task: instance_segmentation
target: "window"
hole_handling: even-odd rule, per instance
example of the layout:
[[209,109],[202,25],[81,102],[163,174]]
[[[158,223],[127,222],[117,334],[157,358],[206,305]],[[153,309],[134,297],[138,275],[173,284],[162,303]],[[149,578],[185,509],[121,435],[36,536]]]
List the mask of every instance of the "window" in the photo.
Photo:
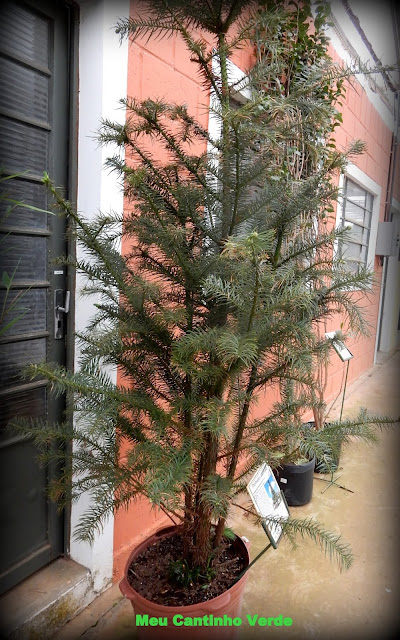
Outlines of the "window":
[[371,229],[374,198],[371,193],[346,177],[344,183],[344,193],[341,211],[340,226],[349,228],[349,235],[346,239],[341,241],[339,248],[340,255],[347,262],[350,269],[355,273],[361,267],[368,266],[368,257],[371,233]]
[[[208,153],[210,166],[213,170],[209,172],[207,179],[211,188],[218,192],[220,188],[219,182],[217,176],[220,163],[220,154],[216,145],[212,141],[218,141],[221,137],[222,128],[221,107],[218,98],[213,89],[211,89],[208,131],[210,138],[208,145]],[[245,72],[235,65],[232,61],[228,59],[227,64],[228,79],[230,87],[230,106],[234,109],[239,109],[241,105],[246,104],[251,97],[251,91],[248,77]],[[218,225],[218,216],[216,212],[211,210],[206,203],[205,212],[208,217],[211,229],[215,229]],[[212,68],[217,80],[220,75],[220,64],[215,54],[212,60]]]

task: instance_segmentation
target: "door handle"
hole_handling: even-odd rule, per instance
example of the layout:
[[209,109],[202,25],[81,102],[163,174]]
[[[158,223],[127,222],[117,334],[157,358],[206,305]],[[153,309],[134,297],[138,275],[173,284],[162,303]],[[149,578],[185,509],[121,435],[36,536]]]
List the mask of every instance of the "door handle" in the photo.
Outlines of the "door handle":
[[65,294],[65,296],[64,307],[60,306],[58,308],[59,312],[65,313],[65,314],[69,312],[70,298],[70,291],[66,291]]
[[62,289],[56,289],[54,292],[54,339],[61,339],[64,337],[66,328],[66,320],[65,315],[69,312],[70,300],[70,291],[65,291]]

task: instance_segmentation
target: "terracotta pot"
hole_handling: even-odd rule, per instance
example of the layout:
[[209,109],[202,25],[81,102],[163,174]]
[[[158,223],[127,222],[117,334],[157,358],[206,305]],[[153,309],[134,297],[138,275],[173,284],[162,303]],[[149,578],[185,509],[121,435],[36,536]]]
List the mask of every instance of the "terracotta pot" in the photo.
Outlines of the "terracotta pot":
[[[235,637],[241,624],[240,614],[243,595],[247,579],[247,573],[227,591],[217,597],[207,601],[191,605],[178,607],[161,605],[148,600],[135,591],[130,585],[127,578],[129,568],[135,558],[149,546],[158,540],[171,536],[176,533],[178,527],[169,527],[161,530],[145,540],[133,551],[128,560],[125,567],[124,577],[120,583],[120,589],[124,596],[130,600],[135,614],[137,639],[155,640],[159,638],[168,639],[188,638],[192,639],[221,638],[225,640]],[[237,536],[236,543],[245,560],[249,563],[248,543]],[[204,615],[208,617],[205,622],[212,623],[207,626],[188,626],[184,624],[185,618],[194,619],[201,619],[204,625]],[[215,618],[220,618],[222,623],[214,627]],[[161,620],[162,626],[157,623]],[[148,621],[147,625],[142,625]],[[153,627],[150,620],[154,623]]]

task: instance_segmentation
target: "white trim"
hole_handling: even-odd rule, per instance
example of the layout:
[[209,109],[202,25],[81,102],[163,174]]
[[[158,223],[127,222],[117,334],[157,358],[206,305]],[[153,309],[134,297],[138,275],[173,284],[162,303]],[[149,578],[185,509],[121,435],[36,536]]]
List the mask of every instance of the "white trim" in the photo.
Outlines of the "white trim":
[[[211,140],[218,141],[221,136],[222,123],[219,114],[220,104],[215,91],[211,86],[210,97],[208,132],[210,139],[207,145],[207,149],[209,161],[217,169],[219,162],[219,153],[217,148],[212,144]],[[238,102],[242,104],[246,103],[251,97],[251,91],[247,74],[230,60],[227,60],[227,69],[228,79],[230,86],[234,85],[234,91],[232,91],[232,97]],[[220,75],[220,63],[215,54],[212,60],[212,71],[217,79]],[[209,174],[207,178],[211,186],[217,187],[217,178]],[[212,216],[210,216],[210,223],[212,227],[214,221]]]
[[[129,16],[130,0],[116,0],[112,3],[107,0],[81,0],[80,6],[79,51],[79,110],[78,157],[78,190],[77,201],[78,211],[83,212],[86,217],[94,216],[99,210],[106,211],[111,209],[123,212],[123,197],[121,189],[117,187],[115,176],[104,170],[104,161],[113,151],[109,148],[102,148],[93,138],[102,118],[110,118],[121,123],[125,122],[125,112],[118,103],[119,98],[127,97],[128,39],[120,45],[118,36],[113,28],[120,17]],[[112,580],[114,521],[111,516],[100,534],[96,535],[93,545],[83,544],[73,539],[73,530],[80,516],[89,505],[88,497],[84,495],[71,507],[71,530],[70,552],[71,558],[89,568],[92,575],[93,590],[100,591]],[[80,297],[79,292],[82,285],[82,278],[78,276],[77,281],[75,309],[75,326],[77,331],[85,328],[89,319],[95,312],[94,299]],[[114,369],[107,371],[115,382],[117,373]],[[76,349],[75,367],[78,367],[79,357],[78,343]]]
[[[367,266],[370,270],[374,270],[375,260],[375,251],[378,228],[380,207],[381,195],[382,187],[356,166],[350,162],[346,169],[345,174],[341,174],[339,184],[340,191],[343,191],[345,177],[347,177],[364,189],[370,192],[373,196],[373,206],[371,218],[371,222],[367,260]],[[343,199],[339,196],[336,217],[336,226],[340,226],[343,212]]]
[[251,99],[251,89],[249,83],[249,79],[246,73],[230,60],[228,58],[227,63],[227,69],[228,79],[230,86],[234,88],[231,92],[233,98],[239,103],[244,104]]
[[[335,25],[327,29],[327,33],[332,45],[345,64],[351,66],[357,65],[356,55],[365,63],[369,64],[370,68],[376,68],[376,64],[357,30],[353,24],[343,5],[339,0],[331,2],[331,10]],[[386,86],[382,77],[378,73],[370,77],[363,74],[357,74],[357,79],[366,92],[369,100],[390,130],[394,131],[394,99],[393,94]],[[362,13],[362,2],[352,7],[360,19],[362,25],[365,17]],[[377,4],[377,21],[381,18],[386,5]],[[384,94],[390,105],[388,106],[379,95],[379,90]],[[394,36],[392,32],[388,37],[393,43],[394,49]],[[374,91],[374,82],[376,86]]]
[[[231,96],[239,103],[243,104],[251,99],[251,91],[247,74],[236,65],[231,60],[227,60],[227,68],[228,80],[231,87],[235,86]],[[221,132],[221,121],[218,115],[219,102],[213,88],[211,88],[210,97],[209,121],[208,130],[210,137],[215,140],[219,139]],[[212,60],[212,70],[217,79],[220,74],[220,63],[215,55]],[[209,150],[212,150],[210,145]]]
[[392,196],[391,207],[391,208],[395,210],[397,212],[395,213],[400,213],[400,202],[398,201],[393,197]]

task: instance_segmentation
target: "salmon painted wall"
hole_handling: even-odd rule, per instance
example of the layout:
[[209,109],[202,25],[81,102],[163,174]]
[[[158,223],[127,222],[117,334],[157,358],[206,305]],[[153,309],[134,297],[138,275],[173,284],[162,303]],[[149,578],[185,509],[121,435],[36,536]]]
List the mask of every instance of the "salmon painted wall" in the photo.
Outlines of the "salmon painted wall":
[[[190,62],[183,41],[175,35],[161,40],[138,40],[130,45],[128,65],[128,79],[127,90],[128,96],[141,100],[148,98],[159,98],[170,102],[185,103],[190,113],[198,119],[204,127],[208,127],[208,107],[209,97],[205,95],[198,78],[194,64]],[[116,514],[114,532],[114,564],[113,575],[115,580],[120,578],[127,558],[133,546],[161,526],[171,524],[170,520],[158,510],[151,510],[149,503],[144,499],[132,504],[129,510],[123,510]],[[166,159],[166,152],[158,146],[157,153],[160,160]],[[132,205],[125,200],[125,212]],[[122,253],[128,248],[123,245]]]
[[[335,139],[339,149],[347,148],[351,141],[359,139],[363,141],[366,146],[363,154],[352,159],[353,163],[371,179],[381,187],[381,192],[379,212],[379,220],[384,221],[387,184],[388,180],[392,139],[392,132],[369,99],[365,90],[356,78],[351,83],[347,83],[346,94],[340,109],[343,119],[343,124],[336,131]],[[379,305],[382,270],[379,259],[375,257],[374,262],[374,282],[370,295],[359,300],[365,311],[365,316],[370,324],[370,333],[369,337],[348,341],[348,347],[355,357],[350,361],[348,383],[354,381],[374,364],[376,337],[376,329],[378,322]],[[337,356],[333,353],[330,370],[330,374],[326,394],[328,403],[334,399],[342,385],[347,364],[341,362]],[[331,47],[331,56],[336,62],[341,63],[341,59]],[[328,330],[334,330],[340,328],[334,321]]]
[[[128,96],[142,100],[149,97],[187,104],[190,113],[196,116],[204,127],[208,127],[208,109],[209,97],[205,94],[194,64],[189,61],[186,47],[178,35],[160,40],[139,40],[130,45],[128,68]],[[355,159],[355,164],[373,180],[383,187],[379,217],[383,220],[391,140],[391,133],[369,101],[362,86],[356,81],[353,88],[349,87],[343,106],[343,125],[336,135],[339,147],[345,147],[352,140],[359,138],[366,142],[367,148],[363,156]],[[114,533],[114,580],[121,576],[127,558],[134,545],[162,525],[171,523],[166,516],[150,509],[149,505],[143,500],[132,505],[129,509],[116,514]],[[349,347],[355,356],[350,365],[349,382],[353,381],[373,365],[375,342],[375,328],[370,336],[356,343],[350,342]],[[337,396],[343,382],[344,364],[333,354],[326,395],[328,401]],[[376,328],[378,313],[381,269],[376,259],[375,263],[376,281],[369,300],[364,300],[371,324]],[[250,52],[242,50],[233,61],[240,69],[247,69],[251,60]],[[339,329],[340,320],[331,323],[327,330]],[[125,201],[125,211],[131,205]],[[333,58],[337,57],[332,49]],[[164,153],[160,150],[160,159]],[[400,183],[397,187],[400,195]]]

